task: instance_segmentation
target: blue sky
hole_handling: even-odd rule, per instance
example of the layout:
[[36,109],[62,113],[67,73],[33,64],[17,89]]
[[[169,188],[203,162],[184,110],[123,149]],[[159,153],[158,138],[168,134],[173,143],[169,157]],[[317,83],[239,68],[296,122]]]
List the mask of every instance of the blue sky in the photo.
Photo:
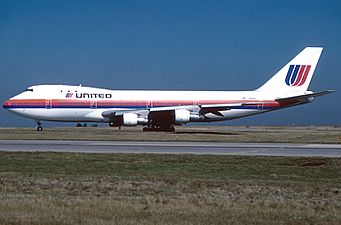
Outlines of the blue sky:
[[[34,84],[81,84],[112,89],[212,90],[242,90],[255,89],[265,82],[294,56],[306,46],[323,46],[324,50],[309,89],[317,91],[336,88],[336,93],[317,99],[314,103],[271,113],[222,123],[224,124],[241,125],[286,125],[290,124],[305,125],[341,125],[340,97],[341,71],[340,55],[341,49],[341,1],[335,1],[204,1],[40,1],[28,1],[2,0],[0,4],[0,100],[3,101]],[[0,126],[34,126],[33,121],[15,116],[1,109],[0,114]]]

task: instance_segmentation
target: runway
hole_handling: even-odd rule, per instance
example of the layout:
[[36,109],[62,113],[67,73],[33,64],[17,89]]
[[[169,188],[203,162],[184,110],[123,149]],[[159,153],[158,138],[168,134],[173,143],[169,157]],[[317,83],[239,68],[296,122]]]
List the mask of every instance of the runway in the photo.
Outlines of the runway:
[[225,155],[238,155],[261,156],[290,156],[341,157],[341,145],[337,144],[297,144],[275,143],[225,143],[203,142],[137,142],[115,141],[77,141],[21,140],[0,140],[0,151],[19,152],[67,152],[90,153],[143,153],[166,154],[202,154]]

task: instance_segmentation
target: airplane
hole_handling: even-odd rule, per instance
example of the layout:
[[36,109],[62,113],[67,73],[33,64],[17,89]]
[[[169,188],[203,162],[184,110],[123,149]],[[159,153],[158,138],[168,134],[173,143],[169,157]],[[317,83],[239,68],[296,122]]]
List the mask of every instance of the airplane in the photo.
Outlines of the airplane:
[[65,85],[37,85],[29,87],[23,92],[5,101],[3,107],[12,113],[35,120],[37,124],[37,131],[43,131],[41,121],[82,122],[102,122],[114,127],[143,125],[143,131],[175,131],[174,126],[186,124],[190,122],[208,122],[230,120],[308,103],[312,102],[315,98],[333,92],[333,90],[329,90],[317,92],[307,91],[322,51],[323,47],[306,47],[262,86],[255,90],[249,91],[175,91],[153,90],[112,90],[92,87]]

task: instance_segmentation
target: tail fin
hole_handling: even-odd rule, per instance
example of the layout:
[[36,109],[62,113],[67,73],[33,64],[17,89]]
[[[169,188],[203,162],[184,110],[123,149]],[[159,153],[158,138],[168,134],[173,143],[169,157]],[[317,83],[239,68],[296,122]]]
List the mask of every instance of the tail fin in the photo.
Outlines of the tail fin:
[[310,83],[320,56],[322,52],[323,48],[319,47],[306,47],[295,57],[269,80],[263,85],[257,91],[265,92],[273,94],[277,97],[292,96],[300,94],[304,94],[307,90]]

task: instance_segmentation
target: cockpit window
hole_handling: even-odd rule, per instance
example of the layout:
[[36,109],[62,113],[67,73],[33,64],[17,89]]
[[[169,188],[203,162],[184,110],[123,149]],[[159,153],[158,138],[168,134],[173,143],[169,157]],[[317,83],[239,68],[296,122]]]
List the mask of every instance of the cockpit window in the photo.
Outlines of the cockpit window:
[[24,91],[28,91],[33,92],[33,89],[31,88],[29,88]]

